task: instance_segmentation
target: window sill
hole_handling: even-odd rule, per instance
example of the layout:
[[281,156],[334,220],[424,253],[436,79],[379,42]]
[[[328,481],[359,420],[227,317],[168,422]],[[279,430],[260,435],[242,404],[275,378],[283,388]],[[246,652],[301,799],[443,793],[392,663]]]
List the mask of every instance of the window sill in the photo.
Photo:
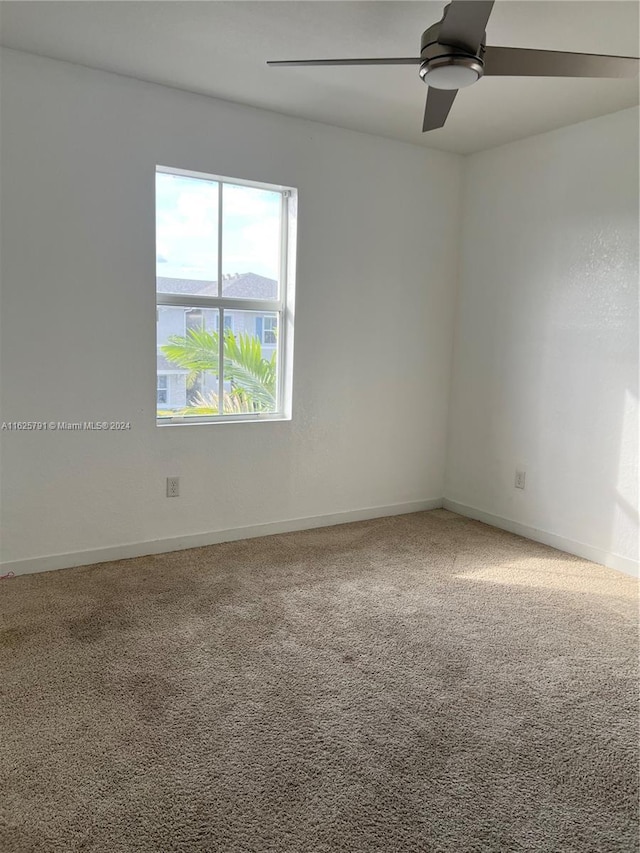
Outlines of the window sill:
[[231,415],[212,417],[202,417],[168,418],[156,419],[156,427],[197,426],[221,424],[239,424],[259,423],[288,422],[292,420],[291,416],[280,414],[264,414],[255,416],[237,415]]

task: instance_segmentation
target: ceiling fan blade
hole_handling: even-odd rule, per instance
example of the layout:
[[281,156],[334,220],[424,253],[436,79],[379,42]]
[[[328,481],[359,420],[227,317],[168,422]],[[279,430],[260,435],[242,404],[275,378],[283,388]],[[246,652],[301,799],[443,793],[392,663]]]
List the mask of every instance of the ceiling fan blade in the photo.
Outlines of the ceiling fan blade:
[[476,54],[484,36],[486,27],[495,0],[453,0],[445,9],[445,15],[438,34],[438,43],[468,49]]
[[452,105],[455,99],[458,90],[445,90],[429,87],[428,91],[423,124],[423,132],[425,132],[442,127],[445,123]]
[[635,57],[626,57],[592,54],[515,48],[487,46],[484,58],[484,76],[536,76],[559,77],[608,77],[615,78],[636,76],[640,70],[640,59]]
[[375,65],[419,65],[422,61],[420,57],[411,57],[409,58],[381,58],[335,59],[307,60],[266,61],[268,66],[342,66]]

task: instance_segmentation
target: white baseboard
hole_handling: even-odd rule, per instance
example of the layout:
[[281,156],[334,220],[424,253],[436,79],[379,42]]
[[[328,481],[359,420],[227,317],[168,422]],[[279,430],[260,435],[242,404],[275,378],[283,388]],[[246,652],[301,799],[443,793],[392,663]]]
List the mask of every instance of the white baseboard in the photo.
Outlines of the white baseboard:
[[211,545],[225,542],[328,526],[389,516],[405,514],[441,508],[443,503],[441,498],[360,509],[319,516],[304,517],[289,520],[188,535],[69,553],[32,558],[0,563],[0,575],[11,573],[16,575],[35,573],[150,555]]
[[608,552],[602,549],[579,542],[506,518],[445,498],[442,503],[444,508],[456,513],[558,549],[619,571],[635,577],[639,576],[639,566],[638,561]]
[[372,507],[318,516],[313,516],[249,526],[115,546],[0,563],[0,575],[11,573],[16,575],[42,572],[193,548],[225,542],[316,528],[435,509],[443,507],[451,511],[606,566],[635,577],[639,575],[638,562],[628,558],[536,528],[448,499],[441,498],[384,506]]

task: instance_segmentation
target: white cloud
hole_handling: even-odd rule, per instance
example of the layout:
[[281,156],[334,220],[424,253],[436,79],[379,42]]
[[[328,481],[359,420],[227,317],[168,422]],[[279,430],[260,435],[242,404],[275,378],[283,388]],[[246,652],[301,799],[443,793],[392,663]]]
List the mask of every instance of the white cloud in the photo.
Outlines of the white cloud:
[[[181,271],[180,275],[194,277],[217,278],[218,186],[209,182],[176,176],[158,175],[156,241],[157,254],[167,261],[161,268]],[[278,193],[247,187],[226,185],[223,192],[224,211],[223,259],[224,273],[251,272],[277,278],[279,259],[280,198]]]
[[223,214],[225,218],[229,216],[248,217],[256,219],[271,216],[278,210],[279,194],[250,187],[224,185],[223,193]]
[[273,217],[245,226],[225,235],[223,255],[223,268],[226,273],[241,272],[253,272],[277,279],[279,260],[279,234],[280,224],[279,217]]

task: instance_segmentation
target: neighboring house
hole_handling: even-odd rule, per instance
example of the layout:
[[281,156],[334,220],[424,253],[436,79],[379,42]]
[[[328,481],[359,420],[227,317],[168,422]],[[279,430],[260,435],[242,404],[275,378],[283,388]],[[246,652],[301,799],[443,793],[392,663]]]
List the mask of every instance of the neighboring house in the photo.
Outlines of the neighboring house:
[[[188,308],[168,306],[157,306],[157,405],[159,409],[179,409],[189,405],[199,393],[218,392],[216,377],[203,375],[194,386],[188,389],[186,381],[187,371],[169,362],[160,348],[169,342],[171,336],[185,336],[191,328],[217,332],[219,325],[219,313],[217,309]],[[249,334],[261,340],[263,356],[268,360],[276,350],[277,315],[260,312],[237,310],[226,310],[224,325],[236,334]],[[222,295],[239,299],[268,299],[277,297],[277,281],[249,272],[222,277]],[[157,277],[157,292],[174,294],[211,296],[217,294],[217,281],[162,277]]]

